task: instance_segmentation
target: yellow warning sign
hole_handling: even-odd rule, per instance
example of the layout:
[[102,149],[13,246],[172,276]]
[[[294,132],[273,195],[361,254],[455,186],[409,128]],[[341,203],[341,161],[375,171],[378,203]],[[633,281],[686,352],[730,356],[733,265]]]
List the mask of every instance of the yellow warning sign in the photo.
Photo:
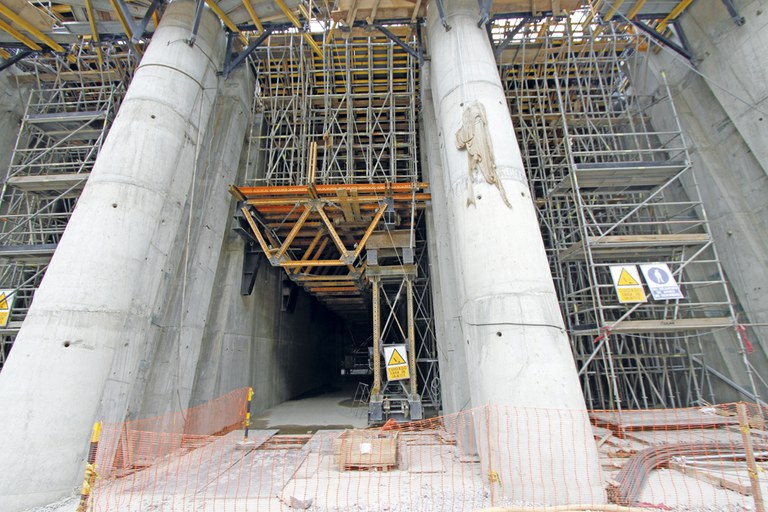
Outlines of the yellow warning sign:
[[0,327],[5,327],[8,325],[14,296],[13,295],[13,291],[9,290],[0,290]]
[[620,266],[611,266],[609,267],[618,299],[620,304],[633,303],[646,303],[645,291],[641,283],[639,273],[636,265],[622,265]]
[[640,303],[645,302],[645,295],[644,290],[640,287],[617,287],[617,292],[619,299],[619,303]]
[[407,363],[396,349],[394,350],[393,350],[391,355],[387,363],[386,362],[387,366],[394,365],[403,365]]
[[397,345],[392,345],[384,346],[384,359],[386,362],[386,367],[387,379],[390,381],[408,379],[410,376],[408,361],[408,353],[404,344],[399,344]]
[[617,284],[617,286],[638,286],[639,282],[630,275],[626,268],[622,268]]
[[386,366],[387,378],[389,381],[407,379],[409,378],[409,371],[407,365],[399,365],[395,366]]

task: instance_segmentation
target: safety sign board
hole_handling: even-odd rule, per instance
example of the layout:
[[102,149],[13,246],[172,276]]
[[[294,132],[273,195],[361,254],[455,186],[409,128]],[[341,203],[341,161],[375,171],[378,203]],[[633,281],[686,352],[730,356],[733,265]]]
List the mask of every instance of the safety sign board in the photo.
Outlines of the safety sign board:
[[663,263],[653,263],[640,265],[641,270],[654,300],[659,300],[682,299],[684,297],[674,277],[667,264]]
[[639,273],[635,265],[623,265],[619,266],[610,266],[613,283],[620,303],[642,303],[646,302],[645,292],[640,279]]
[[409,367],[407,360],[407,353],[405,345],[390,345],[384,347],[385,358],[387,377],[388,381],[407,379],[410,377]]
[[15,294],[14,295],[14,290],[0,290],[0,327],[6,327],[8,324]]

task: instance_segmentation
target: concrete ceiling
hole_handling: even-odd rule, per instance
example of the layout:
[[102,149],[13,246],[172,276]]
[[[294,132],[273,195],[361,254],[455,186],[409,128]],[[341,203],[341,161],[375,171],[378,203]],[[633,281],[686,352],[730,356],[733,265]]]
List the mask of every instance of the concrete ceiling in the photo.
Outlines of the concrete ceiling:
[[[51,3],[33,4],[26,0],[0,0],[0,58],[9,58],[9,53],[1,47],[25,46],[35,50],[47,46],[74,44],[93,36],[92,20],[99,36],[120,36],[126,32],[117,14],[121,0],[61,0]],[[209,6],[215,7],[223,23],[230,28],[271,24],[293,24],[300,27],[306,24],[310,15],[307,6],[311,6],[314,18],[332,18],[338,25],[386,20],[415,20],[425,15],[428,0],[315,0],[311,3],[301,0],[206,0]],[[593,7],[604,16],[611,15],[665,16],[685,9],[692,0],[592,0]],[[492,0],[491,15],[534,15],[573,10],[585,4],[588,0]],[[135,30],[151,4],[151,0],[128,0],[123,3]],[[150,21],[146,29],[150,34],[154,29],[154,21]],[[90,20],[87,7],[89,1],[94,19]]]

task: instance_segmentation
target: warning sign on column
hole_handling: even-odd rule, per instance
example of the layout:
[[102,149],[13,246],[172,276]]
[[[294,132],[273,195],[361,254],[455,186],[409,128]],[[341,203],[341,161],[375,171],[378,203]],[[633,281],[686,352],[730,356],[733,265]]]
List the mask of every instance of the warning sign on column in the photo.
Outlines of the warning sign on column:
[[13,290],[0,290],[0,327],[6,327],[8,324],[12,307],[13,306],[14,292]]
[[636,265],[623,265],[621,266],[611,266],[610,269],[614,286],[620,303],[644,303],[646,300],[644,289],[641,283],[638,271]]
[[391,345],[384,347],[386,367],[387,377],[389,381],[406,379],[410,378],[410,374],[407,359],[406,345]]

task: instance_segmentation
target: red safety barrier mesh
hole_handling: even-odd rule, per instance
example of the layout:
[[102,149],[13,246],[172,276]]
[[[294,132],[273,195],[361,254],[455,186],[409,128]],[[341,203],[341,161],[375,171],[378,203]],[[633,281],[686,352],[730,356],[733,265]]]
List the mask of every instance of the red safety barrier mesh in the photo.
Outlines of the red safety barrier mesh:
[[[572,505],[558,510],[606,510],[605,504],[654,510],[755,511],[755,483],[768,488],[768,478],[762,470],[768,457],[768,435],[764,430],[764,411],[754,406],[730,405],[690,409],[592,412],[489,406],[417,422],[360,430],[327,430],[305,435],[281,435],[273,430],[255,430],[245,441],[242,430],[229,430],[244,417],[246,392],[242,390],[183,414],[106,427],[117,440],[117,457],[110,443],[99,444],[99,461],[114,460],[112,465],[96,467],[100,475],[93,493],[93,511],[258,511],[291,510],[345,511],[463,511],[505,506],[509,510],[547,505]],[[180,423],[193,425],[194,434],[172,428]],[[753,458],[746,456],[745,439],[752,445]],[[736,407],[745,407],[744,419],[740,422]]]

